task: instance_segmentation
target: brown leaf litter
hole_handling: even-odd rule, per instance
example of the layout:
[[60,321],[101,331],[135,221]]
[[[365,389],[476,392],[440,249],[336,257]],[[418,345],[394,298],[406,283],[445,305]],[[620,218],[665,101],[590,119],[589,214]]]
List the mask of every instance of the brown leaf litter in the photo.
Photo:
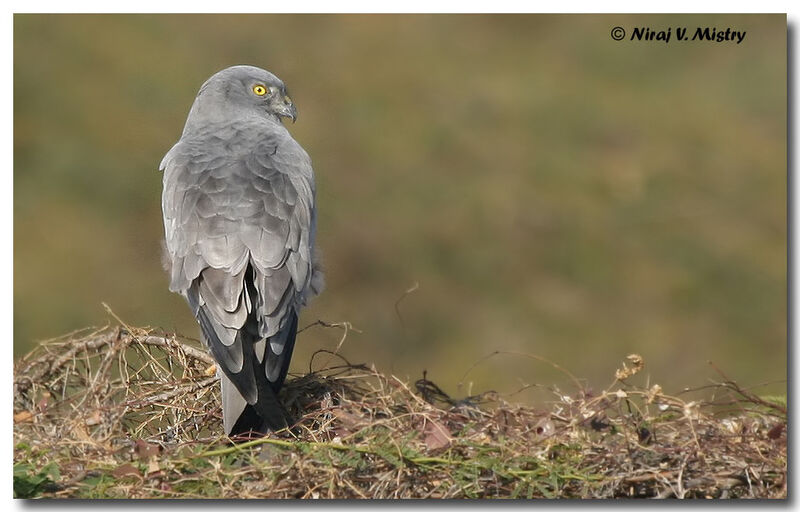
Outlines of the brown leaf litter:
[[539,409],[508,402],[493,392],[457,400],[425,377],[413,385],[361,365],[353,365],[330,353],[326,367],[289,380],[280,396],[298,422],[295,429],[233,444],[221,435],[221,410],[212,359],[198,343],[147,329],[110,327],[77,332],[44,344],[15,364],[14,387],[15,486],[19,467],[31,474],[55,464],[58,477],[40,494],[47,497],[292,498],[786,498],[786,408],[752,394],[729,379],[713,384],[713,399],[670,397],[657,384],[640,387],[629,382],[645,365],[641,356],[628,356],[612,386],[596,394],[581,388],[568,395],[553,389],[554,400]]

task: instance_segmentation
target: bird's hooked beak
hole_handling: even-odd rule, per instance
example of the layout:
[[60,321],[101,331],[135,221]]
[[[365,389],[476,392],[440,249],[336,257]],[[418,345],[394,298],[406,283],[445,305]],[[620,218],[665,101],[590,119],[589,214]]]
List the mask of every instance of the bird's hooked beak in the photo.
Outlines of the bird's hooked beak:
[[296,120],[297,116],[297,110],[290,97],[285,95],[282,100],[279,104],[277,108],[277,114],[281,117],[286,117],[291,118],[293,124]]

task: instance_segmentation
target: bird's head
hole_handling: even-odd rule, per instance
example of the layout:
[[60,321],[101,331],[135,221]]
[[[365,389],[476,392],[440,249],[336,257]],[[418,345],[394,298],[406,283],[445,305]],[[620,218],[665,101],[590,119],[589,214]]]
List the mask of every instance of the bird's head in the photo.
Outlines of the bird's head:
[[278,122],[282,118],[291,118],[294,123],[297,117],[297,110],[288,93],[286,86],[278,77],[263,69],[251,66],[240,65],[227,68],[216,73],[201,86],[187,121],[187,130],[193,122],[205,124],[209,122],[240,118],[244,116],[266,116]]

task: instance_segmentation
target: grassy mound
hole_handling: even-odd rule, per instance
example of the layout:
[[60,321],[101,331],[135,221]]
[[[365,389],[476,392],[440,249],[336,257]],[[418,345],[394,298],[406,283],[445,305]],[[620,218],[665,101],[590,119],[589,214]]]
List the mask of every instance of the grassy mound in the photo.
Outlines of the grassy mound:
[[786,408],[779,400],[762,399],[728,380],[713,384],[713,399],[690,401],[665,394],[658,385],[638,387],[629,383],[644,363],[634,355],[617,372],[614,386],[593,396],[584,390],[570,396],[557,392],[546,410],[512,404],[490,392],[456,401],[425,377],[412,385],[324,351],[316,354],[310,366],[323,368],[288,381],[280,396],[299,423],[295,431],[231,443],[222,433],[220,404],[212,360],[198,342],[150,330],[122,326],[80,331],[43,344],[16,364],[14,379],[14,491],[16,497],[131,498],[600,498],[624,497],[733,498],[786,498]]

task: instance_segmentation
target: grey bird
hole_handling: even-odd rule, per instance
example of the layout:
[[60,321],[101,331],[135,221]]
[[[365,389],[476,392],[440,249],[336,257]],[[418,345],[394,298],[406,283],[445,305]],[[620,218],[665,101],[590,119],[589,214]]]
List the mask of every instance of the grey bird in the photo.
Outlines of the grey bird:
[[296,337],[299,309],[322,290],[323,280],[315,250],[316,213],[314,176],[309,156],[284,127],[282,118],[296,119],[298,114],[283,82],[269,71],[250,66],[235,66],[217,72],[201,86],[188,115],[180,140],[167,152],[158,168],[164,172],[162,204],[165,233],[165,264],[170,275],[170,290],[184,296],[199,324],[208,347],[215,360],[221,383],[224,431],[229,437],[248,432],[264,433],[287,427],[291,422],[277,395],[288,369]]

